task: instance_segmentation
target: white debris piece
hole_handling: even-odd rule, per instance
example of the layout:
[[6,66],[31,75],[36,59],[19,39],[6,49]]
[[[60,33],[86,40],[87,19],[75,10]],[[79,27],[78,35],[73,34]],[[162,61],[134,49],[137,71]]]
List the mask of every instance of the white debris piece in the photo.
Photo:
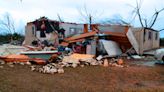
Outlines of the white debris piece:
[[31,71],[33,71],[37,68],[34,66],[29,66],[31,67]]
[[72,66],[74,68],[76,68],[78,65],[79,64],[73,63]]
[[55,68],[53,68],[49,70],[51,74],[57,73],[59,71]]
[[59,68],[58,71],[58,73],[64,73],[64,69],[63,68]]
[[1,60],[0,59],[0,64],[5,64],[5,61]]
[[100,55],[96,58],[99,62],[102,58],[103,60],[103,56],[101,55]]
[[12,64],[7,65],[10,67],[14,67],[14,65]]
[[31,65],[31,63],[30,62],[26,62],[26,65]]
[[1,70],[3,67],[4,66],[0,66]]

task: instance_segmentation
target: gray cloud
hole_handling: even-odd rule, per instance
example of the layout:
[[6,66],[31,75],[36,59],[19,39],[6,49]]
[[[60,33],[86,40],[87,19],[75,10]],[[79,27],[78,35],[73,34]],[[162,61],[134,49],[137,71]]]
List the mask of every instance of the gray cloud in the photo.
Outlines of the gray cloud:
[[[57,14],[59,14],[65,21],[72,22],[82,22],[82,17],[79,13],[78,10],[84,10],[84,6],[85,4],[87,8],[90,13],[95,16],[96,14],[95,21],[98,21],[109,18],[110,19],[114,17],[112,16],[119,15],[127,21],[130,21],[133,8],[130,6],[135,6],[136,0],[22,0],[22,2],[19,1],[21,0],[0,0],[0,15],[4,14],[5,12],[9,12],[13,17],[16,21],[16,23],[21,23],[23,22],[25,26],[26,21],[27,22],[32,21],[42,16],[46,16],[50,18],[51,19],[57,19]],[[150,19],[155,9],[159,9],[163,8],[164,4],[164,0],[143,0],[141,11],[142,14]],[[163,26],[162,23],[164,21],[164,17],[161,15],[164,15],[164,11],[159,17],[158,22],[156,22],[160,25],[155,25],[156,28],[159,29]],[[137,20],[136,18],[136,20],[133,24],[136,26],[139,26]],[[17,24],[17,25],[21,26],[18,24]]]

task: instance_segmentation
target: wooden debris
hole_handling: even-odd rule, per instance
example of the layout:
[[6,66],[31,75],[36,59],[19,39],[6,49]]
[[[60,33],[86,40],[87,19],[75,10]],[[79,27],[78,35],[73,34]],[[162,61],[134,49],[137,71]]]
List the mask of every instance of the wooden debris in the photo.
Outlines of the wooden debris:
[[1,70],[3,67],[4,66],[0,66]]
[[0,64],[5,64],[5,61],[1,60],[0,59]]
[[107,67],[109,66],[108,60],[106,59],[104,59],[104,65],[102,66]]
[[123,59],[118,59],[117,62],[118,65],[122,65],[124,63]]

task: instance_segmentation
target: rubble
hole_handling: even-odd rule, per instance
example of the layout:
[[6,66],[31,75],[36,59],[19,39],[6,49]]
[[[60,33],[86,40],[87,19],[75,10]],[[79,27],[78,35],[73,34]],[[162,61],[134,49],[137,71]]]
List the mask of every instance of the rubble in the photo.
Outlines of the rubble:
[[4,56],[0,56],[0,59],[4,60],[6,62],[27,62],[29,59],[29,57],[25,55],[20,55],[12,54],[10,55]]
[[[106,57],[103,61],[103,58],[96,60],[98,59],[95,59],[93,55],[77,54],[75,53],[69,56],[63,56],[63,59],[59,62],[52,62],[52,61],[48,64],[45,65],[41,67],[31,66],[31,71],[36,71],[42,73],[51,74],[60,73],[64,73],[64,69],[67,67],[73,67],[71,68],[82,67],[89,66],[102,65],[102,63],[104,67],[110,67],[108,66],[119,67],[123,67],[123,60],[121,59],[110,59],[110,63],[109,61]],[[57,57],[57,55],[53,55],[54,59],[55,61]],[[52,59],[53,58],[49,59],[52,60]]]
[[[75,67],[95,66],[100,65],[106,67],[124,67],[124,60],[120,58],[122,54],[128,54],[126,52],[134,51],[135,53],[140,54],[139,55],[131,56],[136,59],[140,59],[145,57],[138,56],[141,54],[145,51],[151,49],[159,47],[156,43],[152,44],[153,47],[148,48],[147,43],[151,43],[151,39],[143,39],[144,37],[139,40],[136,32],[141,32],[141,34],[145,36],[145,31],[141,28],[134,28],[128,25],[123,26],[117,25],[109,25],[93,24],[89,25],[92,29],[88,30],[88,24],[80,25],[80,28],[71,29],[67,30],[63,24],[58,21],[50,21],[47,17],[42,17],[39,19],[28,23],[27,25],[30,29],[26,30],[25,44],[22,46],[18,46],[8,45],[0,46],[2,47],[0,55],[7,55],[5,56],[0,56],[0,60],[1,59],[5,61],[0,61],[0,64],[4,64],[7,63],[10,67],[14,67],[14,64],[27,65],[31,66],[31,71],[35,71],[43,73],[53,74],[58,73],[64,73],[64,68],[66,67],[77,68]],[[70,23],[70,28],[74,27],[76,24]],[[144,40],[144,44],[140,44],[140,40],[142,41]],[[33,66],[38,64],[38,65],[42,65],[41,67]],[[150,32],[154,32],[154,30],[146,30]],[[35,27],[34,30],[31,30],[31,27]],[[30,33],[37,33],[34,35]],[[105,57],[106,54],[109,57]],[[129,59],[132,57],[126,57]],[[75,29],[77,30],[74,34]],[[57,54],[60,52],[61,55]],[[156,40],[157,41],[160,39]]]
[[6,63],[4,62],[6,61],[0,60],[0,64],[2,64],[2,65]]
[[9,67],[14,67],[14,65],[12,64],[8,64]]
[[[43,59],[39,58],[31,58],[24,56],[26,55],[10,55],[7,57],[11,56],[5,61],[0,60],[0,64],[4,64],[6,62],[9,67],[14,67],[14,64],[27,65],[29,65],[31,69],[31,71],[38,72],[46,74],[54,74],[58,73],[60,74],[64,73],[64,69],[66,69],[66,67],[77,68],[77,67],[94,66],[98,66],[111,67],[109,66],[116,67],[124,67],[124,63],[123,59],[106,58],[105,56],[105,59],[102,55],[97,57],[96,59],[94,55],[80,54],[74,53],[70,55],[61,55],[55,54],[50,57],[47,61]],[[13,59],[13,56],[16,58],[16,59]],[[21,57],[21,59],[19,58],[17,57]],[[24,58],[26,59],[22,59],[22,57]],[[4,66],[0,67],[0,68],[4,68],[2,67]],[[29,60],[26,60],[27,59]],[[41,66],[38,66],[39,65]]]
[[57,64],[51,63],[52,64],[48,64],[46,65],[41,67],[31,66],[31,71],[36,71],[41,73],[50,74],[60,73],[64,73],[64,70],[62,66],[58,66]]
[[102,66],[107,67],[109,66],[109,63],[107,59],[104,60],[104,65]]
[[1,66],[0,66],[1,69],[5,67]]
[[124,63],[123,59],[118,59],[117,62],[118,65],[122,65]]

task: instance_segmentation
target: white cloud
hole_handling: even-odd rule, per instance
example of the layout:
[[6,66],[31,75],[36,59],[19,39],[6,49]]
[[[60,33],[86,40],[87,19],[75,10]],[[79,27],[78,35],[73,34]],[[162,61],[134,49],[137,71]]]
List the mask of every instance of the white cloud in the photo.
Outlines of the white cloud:
[[[22,2],[19,0],[0,0],[0,14],[4,14],[5,12],[9,12],[13,17],[15,20],[19,21],[23,21],[24,23],[35,20],[36,19],[42,16],[46,16],[52,19],[57,19],[57,14],[58,14],[66,21],[75,22],[79,22],[81,17],[80,13],[79,15],[78,9],[83,9],[84,11],[84,5],[86,5],[89,13],[90,11],[92,15],[97,16],[96,19],[99,20],[103,19],[104,18],[110,18],[118,14],[119,15],[120,15],[125,19],[129,20],[130,19],[131,11],[134,9],[129,5],[135,6],[136,4],[136,0],[22,0]],[[154,9],[156,8],[159,9],[163,8],[164,4],[164,0],[143,0],[141,11],[142,12],[144,16],[149,17],[154,13]],[[161,25],[164,20],[164,17],[162,16],[164,13],[164,12],[158,17],[160,18],[158,21],[159,25]],[[158,24],[155,28],[159,28]]]

